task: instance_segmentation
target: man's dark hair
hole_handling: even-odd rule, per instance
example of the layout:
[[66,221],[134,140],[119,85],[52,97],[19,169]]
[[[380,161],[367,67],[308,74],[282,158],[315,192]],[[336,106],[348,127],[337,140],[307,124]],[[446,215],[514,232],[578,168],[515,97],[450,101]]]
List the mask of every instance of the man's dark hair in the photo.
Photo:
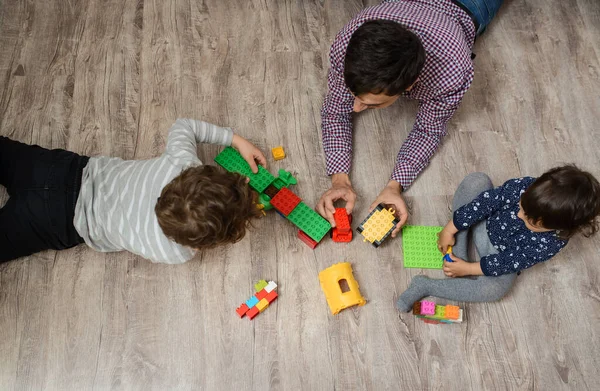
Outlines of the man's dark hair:
[[521,196],[521,206],[526,217],[536,223],[540,222],[543,227],[549,229],[559,230],[561,238],[569,238],[580,231],[585,237],[590,236],[598,231],[598,223],[597,218],[600,213],[600,183],[589,173],[581,170],[573,165],[568,165],[551,169],[538,178]]
[[346,51],[344,75],[346,85],[356,97],[366,93],[378,94],[383,93],[389,96],[399,95],[415,82],[425,63],[425,51],[419,38],[412,32],[403,27],[399,23],[386,20],[373,20],[365,23],[358,28],[351,37]]
[[251,190],[247,182],[246,178],[236,173],[230,173],[213,166],[196,166],[185,170],[164,187],[155,207],[155,211],[158,222],[164,234],[176,243],[196,249],[202,249],[214,247],[218,245],[237,242],[243,238],[250,220],[261,215],[256,203],[256,193]]

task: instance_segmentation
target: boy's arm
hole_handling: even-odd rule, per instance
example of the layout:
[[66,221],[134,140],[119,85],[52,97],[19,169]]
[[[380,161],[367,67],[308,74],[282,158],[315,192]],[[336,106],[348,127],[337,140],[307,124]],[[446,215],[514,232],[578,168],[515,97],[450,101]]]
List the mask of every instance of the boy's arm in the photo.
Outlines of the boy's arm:
[[203,143],[216,144],[226,146],[230,146],[233,139],[233,131],[229,128],[220,127],[206,122],[197,120],[179,118],[171,127],[169,131],[166,153],[178,158],[188,158],[193,160],[197,159],[197,143]]
[[479,263],[482,273],[487,276],[498,276],[517,272],[528,268],[538,263],[546,261],[555,255],[566,245],[566,241],[558,239],[550,240],[533,236],[526,238],[517,248],[508,248],[497,254],[493,254],[482,257]]

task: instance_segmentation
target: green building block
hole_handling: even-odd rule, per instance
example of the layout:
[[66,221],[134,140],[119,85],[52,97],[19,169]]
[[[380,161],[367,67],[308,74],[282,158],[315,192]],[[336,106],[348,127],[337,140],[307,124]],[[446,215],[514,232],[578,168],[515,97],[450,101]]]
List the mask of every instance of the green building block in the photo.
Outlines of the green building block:
[[265,288],[268,284],[266,280],[259,280],[254,286],[256,292],[258,292]]
[[264,210],[267,211],[273,209],[273,206],[271,205],[269,196],[264,193],[260,193],[258,199],[258,203],[262,204],[264,206]]
[[278,174],[278,176],[272,184],[278,189],[280,189],[284,187],[289,187],[290,185],[294,185],[298,183],[295,177],[289,172],[283,169],[279,169]]
[[324,236],[328,233],[331,228],[330,223],[303,202],[300,202],[286,218],[293,223],[310,237],[317,242],[320,242]]
[[231,147],[226,147],[220,154],[215,157],[215,162],[229,172],[236,172],[248,177],[250,179],[249,184],[252,188],[260,194],[275,180],[274,176],[261,166],[259,165],[257,174],[252,173],[249,165],[235,149]]
[[444,227],[432,226],[415,226],[405,225],[402,230],[402,234],[404,261],[404,268],[422,268],[441,269],[443,265],[442,256],[437,247],[437,233],[441,231]]
[[435,312],[433,316],[434,318],[439,319],[445,319],[445,306],[437,305],[435,305]]

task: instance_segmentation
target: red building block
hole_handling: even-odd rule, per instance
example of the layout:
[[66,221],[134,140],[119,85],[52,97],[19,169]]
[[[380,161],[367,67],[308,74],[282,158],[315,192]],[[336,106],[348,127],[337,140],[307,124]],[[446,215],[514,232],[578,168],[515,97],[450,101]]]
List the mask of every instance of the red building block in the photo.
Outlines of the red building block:
[[236,309],[237,314],[242,318],[249,310],[248,306],[244,303],[241,306]]
[[318,244],[318,242],[317,242],[311,238],[305,233],[301,230],[299,230],[298,233],[298,238],[304,242],[306,244],[312,249],[315,249]]
[[265,289],[262,289],[262,290],[256,293],[255,295],[259,301],[266,297],[268,293]]
[[347,213],[345,208],[336,208],[336,210],[334,214],[334,218],[336,223],[336,227],[335,227],[338,231],[342,233],[351,232],[350,219],[348,214]]
[[278,296],[277,292],[274,290],[267,294],[266,299],[269,303],[270,305]]
[[249,310],[246,314],[249,318],[251,320],[255,317],[260,313],[259,309],[255,306],[250,309]]
[[352,231],[346,233],[338,232],[340,231],[336,229],[338,228],[333,228],[332,233],[332,239],[334,242],[343,243],[347,243],[352,241]]
[[287,188],[282,188],[271,200],[270,202],[273,207],[287,217],[301,201],[299,197]]
[[428,319],[423,319],[424,323],[431,324],[440,324],[440,321],[436,320]]

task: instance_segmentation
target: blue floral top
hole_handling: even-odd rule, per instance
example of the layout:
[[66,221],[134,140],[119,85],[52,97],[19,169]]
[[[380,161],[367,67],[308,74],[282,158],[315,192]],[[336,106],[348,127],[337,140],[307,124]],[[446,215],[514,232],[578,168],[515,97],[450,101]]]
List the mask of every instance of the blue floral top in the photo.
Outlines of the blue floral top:
[[499,187],[483,192],[471,202],[461,207],[454,213],[453,222],[457,229],[464,230],[487,218],[487,230],[490,241],[500,253],[483,256],[480,261],[482,272],[488,276],[496,276],[517,272],[549,259],[558,253],[569,242],[557,237],[557,231],[541,232],[533,232],[526,227],[524,222],[518,217],[520,197],[536,179],[531,177],[523,177],[509,180]]

